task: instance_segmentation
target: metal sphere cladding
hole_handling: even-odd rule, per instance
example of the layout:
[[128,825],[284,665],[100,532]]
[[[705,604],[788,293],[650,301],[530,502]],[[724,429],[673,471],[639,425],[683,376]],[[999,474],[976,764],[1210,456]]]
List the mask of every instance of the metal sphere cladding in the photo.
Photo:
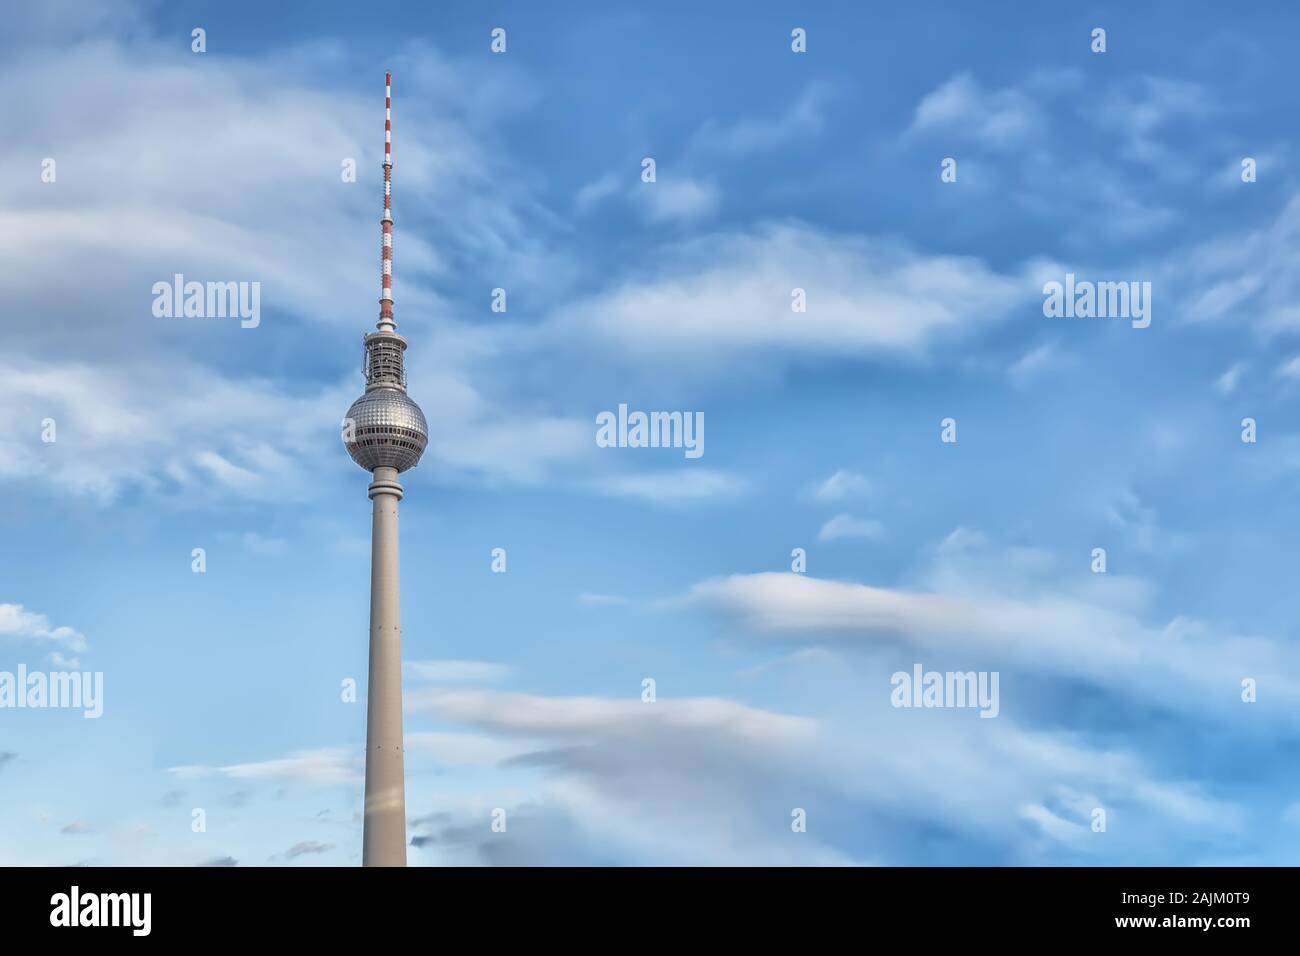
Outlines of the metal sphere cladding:
[[394,467],[399,473],[408,470],[418,463],[428,443],[428,426],[420,407],[402,391],[394,388],[379,387],[367,392],[353,403],[346,416],[352,423],[352,440],[346,442],[347,450],[354,461],[369,472],[381,467]]

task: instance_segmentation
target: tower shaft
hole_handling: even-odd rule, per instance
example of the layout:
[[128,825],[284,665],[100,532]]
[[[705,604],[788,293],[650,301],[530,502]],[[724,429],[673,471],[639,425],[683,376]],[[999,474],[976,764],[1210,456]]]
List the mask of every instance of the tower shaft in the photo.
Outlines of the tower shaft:
[[396,467],[377,467],[368,491],[372,504],[372,559],[364,819],[363,836],[363,866],[406,866],[406,855],[401,670],[398,504],[403,494]]

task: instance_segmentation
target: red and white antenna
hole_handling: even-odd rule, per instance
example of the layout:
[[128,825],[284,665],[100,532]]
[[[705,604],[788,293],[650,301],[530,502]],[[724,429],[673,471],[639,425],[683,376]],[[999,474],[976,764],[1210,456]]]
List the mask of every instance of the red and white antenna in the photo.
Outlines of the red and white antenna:
[[380,300],[381,307],[378,329],[385,331],[394,331],[396,327],[393,319],[391,282],[392,260],[391,172],[392,168],[391,145],[391,72],[386,72],[384,164],[384,195],[382,225],[382,288]]

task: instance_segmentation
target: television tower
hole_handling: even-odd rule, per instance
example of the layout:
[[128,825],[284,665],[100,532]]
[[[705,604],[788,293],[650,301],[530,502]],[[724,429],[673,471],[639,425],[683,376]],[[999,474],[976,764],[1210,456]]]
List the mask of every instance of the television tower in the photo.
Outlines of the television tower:
[[344,442],[353,461],[374,475],[367,492],[372,502],[372,552],[363,853],[363,866],[406,866],[406,853],[400,639],[398,504],[404,493],[397,475],[417,465],[428,443],[428,426],[420,407],[407,395],[404,363],[405,339],[396,332],[391,289],[392,243],[391,188],[391,73],[386,73],[386,102],[382,236],[382,286],[377,330],[364,335],[365,393],[351,405],[344,422]]

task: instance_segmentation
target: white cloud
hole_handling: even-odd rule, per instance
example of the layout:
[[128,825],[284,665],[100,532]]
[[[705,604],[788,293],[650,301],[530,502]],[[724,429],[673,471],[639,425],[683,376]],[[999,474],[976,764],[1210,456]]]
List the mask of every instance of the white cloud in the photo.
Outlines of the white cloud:
[[[1152,167],[1158,175],[1176,181],[1195,174],[1195,165],[1187,162],[1184,144],[1166,145],[1161,138],[1174,120],[1214,118],[1219,108],[1212,90],[1198,83],[1146,75],[1120,77],[1107,82],[1091,94],[1097,108],[1079,112],[1066,97],[1076,94],[1086,79],[1080,70],[1061,69],[1032,72],[1017,86],[995,88],[984,86],[969,71],[957,74],[921,99],[908,130],[910,134],[940,133],[964,137],[995,151],[1017,148],[1033,154],[1023,157],[1029,164],[1054,163],[1059,178],[1061,161],[1072,161],[1073,157],[1053,157],[1039,145],[1059,134],[1052,124],[1072,124],[1076,135],[1080,125],[1115,144],[1112,150],[1130,161]],[[1090,184],[1093,191],[1115,190],[1119,182],[1109,175]],[[1109,194],[1108,203],[1120,208],[1129,201],[1129,192],[1121,190]],[[1080,168],[1092,168],[1087,157]]]
[[1247,363],[1237,362],[1224,371],[1216,380],[1215,385],[1219,392],[1224,395],[1230,395],[1235,392],[1245,371],[1248,367]]
[[1174,288],[1188,288],[1180,314],[1185,314],[1190,321],[1248,323],[1267,339],[1300,328],[1300,281],[1294,265],[1300,254],[1300,195],[1292,195],[1273,221],[1263,226],[1211,239],[1179,254],[1166,265],[1167,282]]
[[49,477],[58,491],[110,500],[128,486],[151,490],[185,490],[195,501],[218,495],[268,500],[279,496],[283,483],[332,451],[342,454],[336,425],[350,400],[350,390],[327,390],[305,395],[288,394],[267,381],[229,379],[211,370],[173,357],[169,362],[97,367],[82,363],[50,362],[38,371],[17,365],[0,365],[0,402],[18,417],[37,423],[48,417],[56,420],[56,442],[43,443],[35,428],[25,443],[11,444],[21,463]]
[[878,539],[883,533],[883,527],[880,522],[873,519],[860,519],[848,514],[839,514],[826,522],[819,531],[817,541],[826,542],[847,538]]
[[259,484],[262,478],[256,473],[233,463],[218,453],[210,450],[203,450],[194,455],[194,464],[201,468],[219,483],[239,492],[252,492]]
[[341,747],[298,752],[282,758],[216,767],[204,765],[191,765],[169,768],[169,772],[181,779],[197,779],[212,776],[219,776],[233,779],[284,782],[323,787],[337,785],[352,785],[361,781],[361,761],[364,755]]
[[[163,321],[151,317],[151,285],[181,271],[191,278],[262,282],[264,309],[301,310],[318,321],[351,319],[336,303],[363,300],[362,290],[374,284],[372,231],[359,228],[375,191],[341,185],[336,162],[332,184],[317,171],[321,154],[362,159],[366,153],[356,135],[374,124],[360,99],[286,83],[286,72],[237,60],[213,61],[202,71],[177,67],[167,56],[134,56],[110,44],[93,44],[34,61],[21,71],[0,72],[0,96],[35,83],[48,91],[50,108],[33,117],[34,136],[57,145],[58,179],[53,185],[6,176],[0,225],[0,252],[16,267],[0,279],[0,289],[11,302],[26,303],[48,291],[52,248],[80,281],[52,290],[49,305],[105,316],[105,299],[118,305],[108,314],[146,334]],[[431,267],[434,255],[425,241],[411,235],[402,246],[409,276]],[[408,302],[428,308],[433,301],[413,284],[403,288]],[[161,128],[168,135],[143,154],[137,145]],[[7,241],[15,232],[45,236],[40,244]],[[185,177],[165,176],[162,165],[186,170]],[[0,152],[0,169],[18,159]]]
[[[534,859],[589,858],[585,846],[648,863],[829,864],[867,861],[890,841],[869,835],[862,841],[842,841],[840,823],[888,820],[891,830],[914,826],[928,833],[937,825],[979,841],[1000,840],[1016,862],[1056,859],[1055,848],[1088,823],[1091,806],[1104,805],[1133,823],[1090,851],[1118,859],[1148,857],[1173,830],[1192,824],[1209,833],[1234,833],[1242,818],[1236,806],[1204,796],[1194,784],[1157,778],[1140,758],[1128,752],[1091,746],[1070,734],[1027,731],[1005,714],[997,721],[962,720],[970,714],[928,712],[925,718],[889,707],[887,670],[853,670],[851,711],[834,721],[772,712],[721,699],[663,699],[647,705],[634,697],[552,697],[484,691],[435,691],[416,695],[411,709],[476,728],[474,735],[437,735],[411,746],[448,763],[499,767],[504,773],[540,772],[542,783],[528,787],[509,817],[537,822],[516,838],[539,847]],[[846,662],[830,655],[800,655],[801,666],[824,671],[808,675],[823,703]],[[431,845],[453,860],[453,846],[480,830],[450,823]],[[817,826],[789,841],[790,807],[805,807]],[[481,818],[448,795],[436,802],[444,818]],[[563,848],[545,840],[550,833],[564,833]],[[483,837],[469,840],[483,854]]]
[[812,490],[812,497],[824,501],[837,501],[865,495],[871,490],[871,484],[865,476],[855,472],[844,470],[838,470]]
[[1201,623],[1178,616],[1164,624],[1148,624],[1141,619],[1141,592],[1121,580],[1069,580],[1071,585],[1031,580],[1018,571],[1016,554],[991,548],[964,549],[955,561],[940,553],[932,578],[945,586],[936,590],[887,588],[789,573],[742,574],[698,583],[689,591],[685,602],[724,611],[752,632],[773,634],[816,645],[843,645],[883,653],[900,640],[935,662],[950,659],[992,670],[1006,669],[1089,683],[1112,694],[1186,715],[1236,722],[1255,716],[1240,703],[1241,676],[1264,674],[1280,708],[1269,710],[1268,719],[1283,726],[1297,723],[1293,705],[1300,702],[1300,662],[1295,651],[1279,641],[1214,631]]
[[1280,365],[1277,370],[1277,375],[1281,377],[1292,379],[1296,379],[1300,378],[1300,356],[1294,356]]
[[[543,773],[543,783],[529,790],[539,795],[535,804],[510,810],[511,820],[543,814],[545,827],[511,828],[518,840],[545,841],[545,833],[573,829],[567,850],[552,849],[550,859],[558,852],[577,853],[579,843],[641,862],[701,864],[847,863],[853,859],[810,832],[789,838],[789,784],[776,778],[783,769],[806,764],[803,755],[817,746],[817,721],[714,698],[663,699],[645,704],[634,694],[625,699],[439,690],[413,694],[412,708],[475,727],[505,741],[534,740],[534,748],[507,761],[507,770]],[[469,748],[472,762],[501,752],[475,745]]]
[[681,733],[712,729],[736,743],[757,746],[791,745],[812,740],[817,722],[806,718],[780,714],[717,698],[684,698],[645,703],[637,696],[621,699],[602,697],[557,697],[479,690],[430,689],[413,691],[409,696],[412,710],[428,711],[446,719],[470,723],[504,733],[571,736],[597,733],[605,735],[638,728],[665,727]]
[[578,460],[593,449],[592,430],[585,420],[512,410],[508,403],[495,401],[471,386],[464,394],[467,416],[457,416],[454,406],[439,403],[439,382],[426,379],[420,383],[417,398],[425,409],[431,432],[427,456],[445,466],[444,473],[511,483],[534,484],[549,479],[558,466]]
[[1055,357],[1056,347],[1053,343],[1044,343],[1029,350],[1013,363],[1009,369],[1009,374],[1012,380],[1018,384],[1023,384],[1037,374],[1050,367]]
[[[154,322],[149,315],[149,284],[180,272],[202,279],[261,280],[264,309],[280,308],[314,324],[349,325],[358,321],[355,309],[374,308],[378,279],[377,257],[382,101],[379,72],[363,87],[331,82],[345,49],[325,42],[279,49],[271,56],[194,57],[183,43],[110,33],[86,44],[60,43],[5,62],[0,72],[0,99],[12,106],[7,117],[49,146],[60,175],[53,185],[25,173],[32,161],[15,146],[0,151],[0,252],[13,267],[0,276],[0,289],[20,305],[45,303],[34,315],[66,302],[100,321]],[[528,105],[534,93],[516,74],[482,66],[472,58],[453,64],[437,50],[413,40],[393,51],[396,180],[393,201],[399,224],[395,282],[398,316],[432,313],[438,301],[427,282],[430,274],[449,273],[460,258],[500,264],[513,290],[555,280],[569,269],[530,227],[540,210],[517,178],[504,174],[498,151],[489,147],[493,120]],[[439,209],[435,243],[425,231],[401,230],[402,211]],[[341,175],[344,159],[356,161],[357,181],[345,182]],[[11,243],[12,230],[43,237],[41,242]],[[57,287],[50,277],[77,274],[78,282]],[[44,91],[40,106],[21,93],[33,87]]]
[[[142,32],[106,32],[87,44],[58,44],[0,64],[0,99],[11,107],[6,118],[49,146],[59,174],[52,184],[30,174],[31,158],[13,144],[0,145],[0,254],[9,266],[0,275],[0,296],[13,313],[46,316],[38,338],[22,323],[0,324],[0,404],[29,426],[0,441],[0,479],[44,476],[55,493],[113,500],[129,489],[185,492],[185,502],[280,497],[286,480],[348,468],[338,440],[339,420],[362,386],[355,369],[336,384],[283,380],[263,359],[311,344],[313,328],[365,330],[377,310],[382,90],[377,86],[338,88],[327,76],[345,51],[325,43],[277,51],[273,58],[220,57],[197,68],[187,46],[158,42]],[[465,259],[496,270],[513,293],[561,294],[575,267],[533,225],[551,215],[498,167],[490,121],[529,102],[527,84],[470,62],[453,64],[435,50],[415,43],[395,52],[398,234],[395,285],[398,322],[410,322],[413,395],[429,416],[432,442],[425,459],[443,480],[534,483],[591,445],[588,427],[561,416],[511,408],[512,398],[467,367],[502,354],[508,335],[446,320],[430,281]],[[151,315],[152,285],[181,272],[191,279],[261,282],[262,323],[254,330],[221,320],[159,319]],[[429,228],[401,230],[402,210],[439,209]],[[40,422],[48,416],[57,421],[58,443],[40,443]],[[344,159],[356,161],[356,183],[340,176]],[[421,347],[434,325],[439,349]],[[40,108],[24,92],[43,89]]]
[[57,660],[75,666],[77,661],[63,656],[59,651],[84,652],[89,648],[84,635],[69,626],[51,627],[48,616],[28,611],[20,604],[0,603],[0,638],[9,638],[20,641],[30,641],[45,645],[53,645],[59,649],[53,652],[59,655]]
[[686,177],[673,178],[660,175],[654,183],[638,182],[632,189],[631,196],[642,208],[650,221],[656,223],[678,222],[687,223],[708,217],[716,210],[720,199],[718,189],[713,183]]
[[1011,88],[996,90],[984,88],[970,73],[962,73],[953,77],[923,98],[916,109],[910,132],[952,130],[978,139],[989,147],[1007,147],[1023,141],[1033,133],[1040,123],[1036,105],[1024,92]]
[[604,200],[617,194],[619,190],[619,179],[614,173],[610,172],[581,187],[575,197],[575,205],[579,214],[585,213]]
[[693,147],[698,150],[743,155],[774,149],[793,143],[807,142],[821,133],[825,126],[825,105],[829,92],[825,86],[813,85],[806,89],[788,109],[779,115],[771,118],[741,120],[733,123],[724,123],[713,120],[707,121],[697,132],[693,139]]
[[[1210,148],[1188,151],[1188,142],[1213,143],[1213,128],[1204,128],[1205,135],[1170,129],[1176,120],[1187,126],[1216,116],[1215,98],[1209,89],[1181,81],[1148,76],[1117,76],[1098,83],[1079,69],[1055,69],[1031,72],[1010,87],[986,87],[968,72],[954,76],[920,100],[904,139],[935,157],[954,156],[960,161],[963,194],[986,205],[989,214],[1005,215],[1008,204],[1036,219],[1052,218],[1061,223],[1057,239],[1076,250],[1092,248],[1098,228],[1110,236],[1147,237],[1165,230],[1179,221],[1181,210],[1161,203],[1161,193],[1150,188],[1152,181],[1181,185],[1205,183],[1210,163],[1218,164],[1222,156]],[[1072,183],[1068,196],[1058,189],[1060,182]],[[1121,166],[1112,161],[1117,154],[1127,161]],[[1144,167],[1135,176],[1133,163]]]
[[1186,535],[1167,530],[1160,526],[1155,510],[1144,503],[1137,493],[1125,487],[1104,506],[1105,516],[1111,525],[1123,531],[1129,544],[1138,551],[1150,554],[1169,554],[1185,547],[1190,542]]
[[[99,364],[48,360],[36,370],[27,363],[0,361],[0,403],[18,420],[32,423],[24,439],[0,439],[0,478],[25,479],[34,473],[46,475],[56,492],[108,501],[135,487],[190,506],[221,498],[279,501],[285,481],[295,479],[302,490],[320,486],[319,475],[350,469],[339,435],[339,422],[363,386],[358,375],[326,388],[227,375],[172,353],[163,362],[153,353],[148,359]],[[445,479],[534,483],[546,479],[556,465],[591,453],[591,427],[582,421],[526,411],[514,412],[470,384],[468,371],[447,366],[443,357],[417,356],[412,371],[416,398],[426,410],[431,436],[424,463]],[[41,422],[48,417],[56,421],[56,442],[41,442]]]
[[463,660],[435,660],[431,661],[408,661],[403,664],[405,671],[412,677],[422,681],[435,682],[455,682],[486,683],[502,680],[510,674],[510,668],[498,663]]
[[436,732],[412,732],[405,734],[405,744],[410,753],[431,757],[439,763],[461,766],[482,767],[497,766],[506,761],[524,754],[542,745],[532,741],[509,740],[490,735]]
[[[868,862],[891,844],[869,826],[866,838],[846,837],[848,822],[889,821],[890,832],[913,827],[929,833],[936,825],[979,842],[998,840],[1014,862],[1043,862],[1063,843],[1078,851],[1070,836],[1087,823],[1090,806],[1103,805],[1130,823],[1090,851],[1117,860],[1152,857],[1173,830],[1193,824],[1208,834],[1233,834],[1241,823],[1239,808],[1204,794],[1195,784],[1159,778],[1133,753],[1093,746],[1068,733],[1026,731],[1009,715],[987,722],[953,711],[918,714],[890,708],[887,667],[852,671],[850,711],[833,720],[779,712],[721,698],[668,698],[643,704],[635,687],[624,697],[556,697],[482,689],[422,689],[407,695],[408,712],[470,727],[469,731],[407,732],[408,774],[459,767],[497,772],[504,784],[477,777],[470,792],[435,793],[431,813],[422,814],[411,793],[416,845],[442,862],[595,862],[618,859],[647,864],[836,864]],[[328,749],[253,764],[173,769],[182,778],[210,776],[356,787],[360,753]],[[847,661],[827,653],[795,655],[824,704]],[[510,838],[483,834],[484,807],[508,807]],[[805,807],[816,826],[792,837],[788,816],[792,806]],[[1047,837],[1046,848],[1026,837]]]
[[723,472],[684,465],[680,470],[613,475],[594,481],[591,486],[597,492],[607,496],[635,500],[657,505],[672,507],[686,506],[720,498],[733,498],[744,493],[746,486],[743,480]]
[[1176,178],[1187,173],[1186,152],[1183,142],[1169,147],[1158,139],[1174,119],[1186,118],[1211,118],[1217,113],[1218,105],[1214,89],[1195,82],[1139,74],[1111,84],[1098,96],[1098,106],[1090,115],[1100,128],[1118,135],[1119,154],[1131,161],[1154,167],[1183,166],[1183,171],[1159,169],[1162,174]]
[[287,850],[285,855],[289,859],[294,859],[301,856],[325,853],[334,849],[334,845],[313,840],[297,842]]
[[[977,259],[952,256],[926,256],[894,242],[831,233],[806,224],[767,224],[750,233],[720,233],[673,244],[645,276],[630,278],[619,287],[580,301],[556,314],[548,333],[567,342],[595,343],[613,361],[658,363],[676,371],[742,361],[748,365],[807,356],[899,356],[921,359],[940,343],[965,339],[1005,318],[1017,304],[1038,300],[1041,284],[1031,281],[1034,272],[1014,277],[993,272]],[[807,313],[792,312],[792,289],[806,289]]]
[[1082,840],[1086,840],[1091,833],[1090,827],[1077,820],[1068,820],[1057,815],[1041,804],[1027,804],[1021,808],[1020,815],[1025,819],[1037,825],[1045,834],[1058,841],[1066,843],[1076,843]]

